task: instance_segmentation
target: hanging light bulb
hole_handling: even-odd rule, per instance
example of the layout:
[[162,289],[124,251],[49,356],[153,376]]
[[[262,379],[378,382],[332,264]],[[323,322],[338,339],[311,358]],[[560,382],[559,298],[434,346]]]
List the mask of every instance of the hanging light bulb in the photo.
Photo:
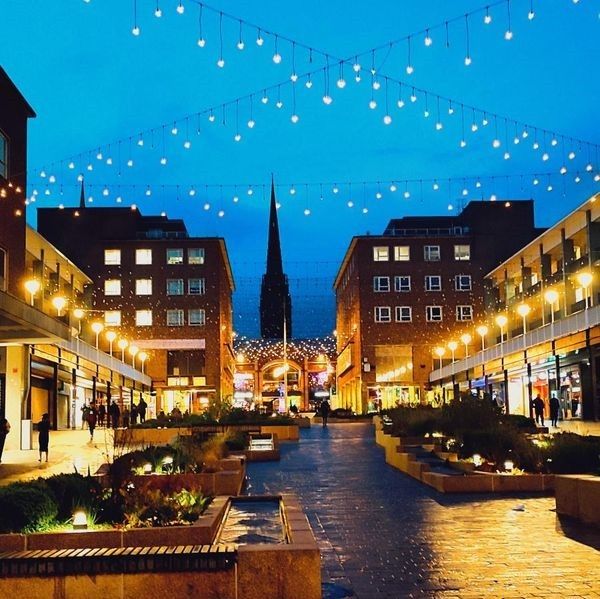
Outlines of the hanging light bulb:
[[240,39],[237,43],[236,45],[238,49],[238,50],[242,51],[243,49],[244,51],[245,45],[244,41]]
[[339,192],[339,188],[336,186],[334,186],[332,190],[333,193],[336,194]]
[[492,145],[493,147],[497,149],[498,148],[502,145],[501,144],[500,140],[496,138],[496,139],[493,140]]
[[105,196],[105,197],[109,195],[109,189],[105,187],[102,192],[103,196]]
[[576,184],[581,182],[581,180],[580,176],[577,175],[574,180]]
[[377,191],[375,195],[376,199],[382,199],[383,196],[382,196],[381,192]]
[[208,211],[210,208],[210,203],[206,202],[208,203],[205,203],[203,207],[205,211]]
[[354,206],[354,202],[351,200],[350,199],[347,203],[347,205],[350,209],[351,208]]
[[392,183],[389,188],[391,192],[395,192],[397,191],[397,187],[396,185]]
[[413,74],[414,72],[414,67],[411,65],[407,65],[406,69],[406,73],[409,75]]
[[489,120],[484,116],[484,118],[482,120],[482,124],[484,127],[488,125],[489,124]]
[[304,208],[304,214],[305,216],[309,216],[311,213],[310,209],[306,208],[305,210]]
[[154,12],[155,17],[157,18],[161,18],[163,14],[161,9],[157,5],[157,7]]
[[471,126],[471,131],[474,132],[478,131],[478,127],[477,123],[473,122]]
[[482,185],[480,181],[477,181],[475,184],[476,188],[479,188],[477,189],[481,188]]
[[269,100],[268,96],[265,94],[261,97],[261,101],[263,104],[267,104]]
[[593,169],[593,165],[590,163],[588,163],[585,168],[585,169],[587,172],[591,172]]
[[436,182],[434,182],[432,186],[432,187],[434,191],[438,191],[439,189],[439,184]]
[[438,121],[437,123],[436,121],[435,128],[438,132],[439,131],[443,129],[443,123]]
[[470,66],[472,63],[472,58],[470,56],[466,56],[464,60],[465,67],[466,66]]
[[134,163],[135,162],[131,159],[128,159],[127,162],[127,166],[129,167],[133,167]]
[[109,156],[106,160],[106,164],[110,166],[111,165],[113,164],[113,159],[110,157]]
[[149,197],[150,195],[151,197],[152,192],[150,187],[148,187],[145,191],[145,195]]
[[345,79],[341,78],[339,80],[338,78],[337,84],[336,82],[338,88],[341,89],[345,88],[346,87],[346,83]]
[[241,135],[238,133],[237,132],[234,136],[234,140],[237,142],[239,142],[241,139]]
[[179,4],[176,9],[177,13],[181,15],[184,14],[185,10],[185,8],[181,0],[180,0]]
[[56,181],[56,177],[54,175],[50,175],[49,180],[50,183],[55,183]]
[[513,39],[513,32],[509,29],[508,31],[507,29],[504,35],[504,39],[507,41],[509,41]]
[[206,45],[206,40],[202,37],[201,37],[197,40],[197,44],[200,48],[204,48]]
[[143,147],[144,146],[144,142],[143,138],[140,137],[137,142],[137,144],[139,147]]
[[305,87],[308,89],[312,88],[313,84],[312,79],[309,77],[305,83]]
[[191,141],[187,140],[185,140],[183,144],[184,149],[190,149],[191,145]]
[[461,148],[465,148],[467,145],[467,144],[466,140],[462,139],[459,144]]
[[558,140],[556,138],[552,138],[551,142],[551,146],[554,147],[556,147],[558,144]]
[[532,8],[528,13],[528,20],[532,21],[535,17],[535,13]]
[[534,150],[538,150],[540,146],[539,142],[535,141],[534,142],[532,146]]
[[193,188],[191,188],[188,193],[190,197],[194,197],[196,194],[196,190]]
[[222,57],[218,59],[216,64],[219,68],[223,68],[225,66],[225,62],[223,58]]
[[397,102],[397,103],[398,108],[402,108],[406,105],[405,104],[404,100],[400,99]]
[[417,97],[413,89],[413,93],[412,91],[410,98],[411,103],[415,103],[417,101]]
[[520,138],[517,136],[515,136],[513,140],[514,144],[517,145],[520,143]]
[[361,68],[361,65],[357,62],[355,62],[352,67],[355,73],[356,71],[356,73],[360,72]]
[[381,88],[381,84],[379,80],[374,80],[372,84],[372,86],[374,90],[378,90]]
[[280,99],[278,99],[275,104],[278,109],[281,109],[283,106],[283,101]]
[[562,166],[559,171],[561,175],[565,175],[567,173],[567,169],[566,166]]
[[215,117],[214,113],[211,112],[208,117],[209,122],[215,122]]
[[223,218],[225,215],[225,211],[221,209],[221,210],[218,211],[218,216],[219,218]]
[[371,99],[368,105],[370,109],[375,109],[377,106],[377,102],[373,99]]
[[299,115],[295,114],[293,114],[290,118],[291,122],[294,124],[298,123],[299,119]]
[[429,33],[429,30],[427,30],[426,35],[424,39],[424,44],[426,47],[430,47],[433,43],[433,41]]
[[236,195],[234,195],[232,199],[234,203],[238,203],[239,201],[239,197]]
[[96,156],[96,157],[98,160],[102,160],[103,156],[102,152],[99,151]]
[[492,23],[492,17],[489,13],[487,8],[486,11],[486,13],[484,17],[484,24],[488,25]]
[[133,36],[139,36],[141,31],[140,30],[139,26],[135,25],[132,29],[131,32]]
[[292,186],[289,190],[290,195],[294,195],[296,194],[296,190],[294,186]]
[[167,158],[163,156],[160,160],[160,164],[164,166],[165,165],[167,164]]
[[503,156],[505,160],[509,160],[511,158],[511,154],[507,151],[505,151]]
[[425,118],[428,118],[430,115],[430,113],[428,109],[425,109],[423,114]]
[[574,151],[570,151],[568,155],[569,160],[573,160],[576,156],[576,153]]
[[368,212],[368,208],[367,207],[363,207],[362,209],[362,213],[365,214],[369,213]]
[[403,195],[405,199],[409,199],[411,195],[409,191],[407,190],[406,190]]
[[383,118],[383,121],[385,125],[390,125],[392,121],[392,117],[391,116],[386,114]]
[[253,187],[249,187],[247,191],[247,195],[250,196],[252,196],[254,192],[255,191],[251,188]]
[[262,47],[264,44],[264,39],[261,34],[260,30],[258,30],[256,41],[256,44],[260,47]]
[[549,184],[547,187],[547,191],[550,192],[554,191],[553,190],[553,188],[552,184]]
[[542,156],[542,160],[544,161],[548,161],[549,159],[549,154],[546,152],[544,152]]
[[75,166],[74,162],[71,161],[70,163],[69,161],[68,168],[72,170],[73,168],[74,170]]
[[522,134],[522,138],[524,139],[528,138],[529,134],[527,130],[528,129],[525,129]]
[[324,104],[329,105],[331,104],[333,100],[331,96],[327,94],[325,94],[322,99],[322,100]]
[[538,178],[534,178],[533,181],[533,185],[535,186],[539,185],[539,180]]
[[282,56],[277,52],[276,51],[273,55],[272,59],[275,64],[280,64],[282,61]]
[[255,125],[255,121],[253,119],[249,119],[247,123],[248,128],[253,129]]

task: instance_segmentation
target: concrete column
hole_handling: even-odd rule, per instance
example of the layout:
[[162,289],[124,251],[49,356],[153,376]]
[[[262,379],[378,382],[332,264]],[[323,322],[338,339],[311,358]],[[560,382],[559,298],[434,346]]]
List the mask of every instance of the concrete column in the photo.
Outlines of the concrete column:
[[11,425],[11,432],[7,435],[5,443],[5,449],[21,449],[21,423],[23,411],[23,405],[28,388],[28,380],[29,374],[25,365],[28,358],[28,350],[27,346],[7,346],[5,350],[5,416]]

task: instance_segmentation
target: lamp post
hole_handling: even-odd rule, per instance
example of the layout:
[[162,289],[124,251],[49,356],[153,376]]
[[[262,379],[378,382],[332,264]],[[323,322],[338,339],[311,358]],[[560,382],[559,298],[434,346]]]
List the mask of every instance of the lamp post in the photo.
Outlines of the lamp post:
[[116,332],[112,331],[107,331],[106,333],[106,337],[109,342],[109,351],[111,358],[113,355],[113,343],[115,340],[117,336]]
[[26,281],[24,285],[26,290],[30,295],[30,303],[33,307],[34,303],[34,298],[35,294],[39,291],[41,286],[40,282],[36,279],[31,279]]
[[434,352],[437,356],[439,359],[439,369],[441,370],[443,366],[442,362],[442,358],[445,353],[445,348],[440,346],[435,348]]
[[130,345],[129,348],[129,353],[132,357],[132,365],[135,369],[135,358],[139,351],[139,348],[135,345]]
[[138,353],[138,357],[141,363],[141,371],[143,375],[145,371],[145,363],[148,358],[148,354],[146,352],[142,351]]
[[458,346],[458,343],[454,341],[450,341],[448,344],[448,348],[450,349],[452,356],[452,363],[454,363],[455,359],[455,352]]
[[501,314],[496,317],[495,321],[498,326],[499,326],[501,334],[501,339],[500,343],[502,344],[504,341],[504,328],[506,325],[508,320],[506,316],[502,314]]
[[104,327],[102,323],[98,322],[93,322],[91,326],[92,331],[94,332],[96,337],[95,341],[95,345],[97,352],[99,348],[99,336],[102,331],[103,331]]
[[129,343],[126,339],[122,338],[118,340],[118,346],[121,351],[121,359],[123,363],[125,360],[125,349],[128,347]]
[[526,325],[526,321],[528,314],[529,314],[531,309],[530,308],[528,304],[522,303],[517,308],[517,312],[522,318],[522,327],[523,335],[525,335],[527,331]]
[[580,286],[584,288],[585,306],[586,310],[592,302],[588,300],[588,296],[591,301],[591,296],[588,295],[588,289],[592,282],[592,277],[591,273],[583,271],[577,275],[577,280]]
[[61,317],[62,310],[64,309],[67,303],[67,301],[64,297],[60,296],[55,296],[52,300],[52,304],[57,311],[57,317]]
[[472,340],[472,336],[468,333],[464,333],[460,338],[462,342],[465,346],[465,357],[468,357],[469,354],[468,347]]
[[479,335],[480,335],[481,339],[481,351],[485,351],[485,338],[488,333],[489,329],[486,325],[480,325],[476,330]]
[[544,297],[546,301],[550,304],[551,308],[551,322],[554,326],[555,316],[555,304],[558,300],[559,296],[557,290],[550,289],[545,292]]

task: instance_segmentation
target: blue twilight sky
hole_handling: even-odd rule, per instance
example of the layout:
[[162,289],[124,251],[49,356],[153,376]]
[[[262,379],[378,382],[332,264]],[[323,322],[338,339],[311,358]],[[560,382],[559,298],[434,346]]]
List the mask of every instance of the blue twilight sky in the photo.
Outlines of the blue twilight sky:
[[[510,0],[512,40],[506,42],[507,3],[491,6],[492,24],[484,25],[482,12],[469,18],[470,67],[464,65],[466,39],[465,18],[449,26],[448,48],[444,29],[433,26],[485,5],[471,0],[343,0],[288,2],[269,0],[213,0],[211,6],[286,37],[330,53],[329,91],[334,103],[324,106],[324,71],[315,75],[311,90],[302,78],[296,83],[297,124],[292,124],[292,50],[289,42],[279,39],[280,64],[273,63],[274,37],[263,32],[264,46],[256,46],[257,30],[243,24],[244,51],[238,50],[239,24],[224,18],[222,26],[224,68],[219,68],[219,15],[203,9],[204,48],[199,48],[199,3],[183,0],[184,14],[175,11],[180,0],[158,0],[164,16],[155,18],[156,0],[136,0],[140,35],[133,36],[132,0],[0,0],[1,43],[0,62],[38,113],[30,125],[29,160],[29,194],[38,190],[37,206],[77,202],[76,175],[83,170],[94,205],[113,205],[120,194],[125,205],[135,202],[145,214],[163,211],[186,220],[191,234],[225,236],[237,283],[235,327],[241,334],[256,335],[260,276],[264,270],[270,174],[274,172],[281,209],[279,213],[285,268],[291,280],[296,336],[327,334],[334,328],[334,303],[330,285],[352,235],[381,232],[390,218],[411,214],[447,214],[471,198],[535,198],[538,225],[550,225],[600,187],[588,173],[577,186],[572,179],[591,160],[597,168],[600,155],[571,141],[553,148],[547,135],[548,162],[532,149],[533,132],[516,147],[514,125],[508,126],[510,160],[502,159],[507,145],[503,119],[498,124],[502,148],[492,149],[496,123],[490,124],[471,134],[472,113],[465,111],[466,147],[461,150],[461,110],[449,116],[447,102],[439,104],[443,130],[436,131],[437,101],[430,95],[426,104],[432,116],[425,118],[426,96],[420,92],[414,104],[409,101],[410,90],[403,91],[406,107],[397,108],[398,87],[389,83],[387,95],[391,125],[384,125],[386,85],[372,91],[369,56],[360,57],[362,80],[356,85],[351,66],[344,67],[345,89],[335,86],[341,71],[334,57],[347,57],[431,26],[432,45],[426,48],[422,32],[411,40],[412,75],[407,75],[407,42],[374,54],[378,72],[465,103],[573,138],[599,143],[599,4],[593,0],[533,0],[535,19],[527,20],[531,0]],[[217,110],[214,124],[204,115],[187,121],[178,119],[251,93],[254,128],[249,130],[250,102],[247,98],[224,110]],[[326,64],[317,52],[309,64],[307,50],[296,47],[296,71],[301,74]],[[504,175],[529,174],[555,172],[534,188],[531,176],[506,179]],[[154,128],[141,149],[135,143],[139,132]],[[270,102],[262,105],[263,88],[280,83],[286,84],[267,93]],[[52,184],[38,176],[42,168],[58,180]],[[476,189],[474,177],[493,177],[480,187]],[[67,168],[70,157],[80,155],[73,170]],[[441,189],[434,192],[430,179],[439,179]],[[396,194],[389,191],[391,181],[400,181]],[[570,170],[562,177],[557,173],[564,162]],[[182,147],[187,135],[193,145],[188,151]],[[248,183],[255,184],[252,197],[246,193]],[[130,155],[135,160],[132,169],[125,165]],[[29,210],[29,221],[35,223],[35,210]],[[368,107],[372,93],[378,107]],[[193,183],[197,192],[192,198],[188,192]],[[178,135],[170,131],[176,119]],[[405,184],[405,179],[428,181]],[[99,147],[104,160],[95,159]],[[90,160],[95,170],[85,171]],[[382,181],[364,186],[361,181]]]

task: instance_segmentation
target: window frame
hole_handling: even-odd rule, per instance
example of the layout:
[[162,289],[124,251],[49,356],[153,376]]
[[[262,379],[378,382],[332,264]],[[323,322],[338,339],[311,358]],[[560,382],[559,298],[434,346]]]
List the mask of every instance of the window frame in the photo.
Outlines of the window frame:
[[[395,292],[403,293],[407,293],[411,291],[412,287],[412,282],[411,275],[395,275],[394,280],[394,288]],[[408,279],[408,289],[403,289],[400,283],[400,279]]]
[[[111,278],[104,280],[104,296],[109,297],[117,297],[122,295],[122,282],[120,278]],[[111,283],[118,285],[118,291],[114,292],[108,292],[107,287]]]
[[[136,278],[135,283],[135,296],[149,296],[153,294],[153,283],[151,277],[147,277],[145,278]],[[149,292],[145,292],[140,290],[142,283],[149,283]]]
[[[426,322],[443,322],[443,307],[438,305],[426,305]],[[434,309],[439,312],[439,318],[433,318],[433,313],[432,315]]]
[[[202,308],[189,308],[188,311],[188,326],[205,326],[206,322],[206,310]],[[195,311],[202,316],[201,322],[192,322],[192,315]]]
[[[122,323],[122,310],[104,310],[104,323],[105,327],[120,327]],[[109,314],[114,315],[118,315],[118,318],[113,321],[109,320],[107,317]]]
[[[185,313],[183,309],[166,309],[166,326],[173,327],[185,326]],[[169,315],[174,315],[172,314],[176,314],[181,318],[178,318],[179,323],[178,321],[175,325],[169,322]]]
[[[473,305],[457,305],[455,310],[456,322],[473,322]],[[462,309],[468,308],[470,317],[471,318],[463,318]]]
[[[455,291],[465,292],[466,291],[472,291],[472,279],[471,275],[461,274],[457,274],[455,277]],[[468,287],[464,287],[459,283],[462,278],[468,279]]]
[[[153,250],[150,248],[135,248],[135,265],[152,265],[153,257]],[[149,261],[140,261],[139,257],[140,253],[145,253],[149,254]]]
[[[407,245],[402,245],[404,246],[394,246],[394,261],[403,262],[410,261],[411,246]],[[407,257],[402,257],[402,256],[399,251],[400,250],[405,248],[407,251]]]
[[[166,284],[166,294],[169,296],[181,296],[185,294],[185,284],[183,278],[173,278],[171,279],[167,279]],[[177,293],[171,292],[170,288],[170,284],[174,284],[175,283],[179,284]]]
[[[187,294],[196,296],[201,295],[205,295],[206,291],[206,282],[204,277],[200,277],[196,278],[189,278],[187,282],[188,283],[187,288]],[[200,291],[196,292],[192,292],[191,285],[192,281],[198,281],[199,283],[198,287]]]
[[[103,250],[104,254],[104,266],[120,266],[122,261],[122,250],[119,248],[106,248]],[[114,252],[118,257],[116,261],[107,261],[107,253]]]
[[[375,275],[373,278],[373,291],[377,293],[383,293],[390,292],[391,288],[390,283],[390,277],[383,275]],[[382,285],[385,281],[386,285]]]
[[[412,322],[412,306],[395,306],[395,322],[405,323],[408,322]],[[408,318],[402,318],[402,310],[408,310]]]
[[[175,265],[184,265],[184,248],[167,248],[165,258],[166,256],[166,264],[170,266]],[[178,252],[181,254],[177,257],[181,259],[176,261],[172,261],[168,254],[171,252]]]
[[[187,248],[187,263],[190,265],[204,265],[206,257],[205,254],[205,248]],[[193,251],[197,251],[199,255],[192,258],[191,253]]]
[[373,262],[389,262],[389,246],[373,246]]
[[[469,244],[454,244],[454,260],[457,261],[470,261],[471,259],[471,245]],[[458,248],[468,248],[468,253],[467,257],[463,257],[457,256],[457,252]]]
[[[425,275],[425,285],[424,287],[426,292],[442,292],[442,279],[441,275]],[[436,279],[438,283],[438,286],[431,285],[432,280]]]
[[[153,324],[153,313],[152,309],[136,309],[135,320],[137,328],[138,327],[152,326]],[[150,318],[149,317],[149,322],[142,322],[144,323],[139,322],[139,317],[142,313],[147,314],[149,314]]]
[[[424,262],[441,262],[441,249],[440,245],[424,245],[423,250]],[[437,253],[437,258],[431,256],[434,253],[433,248],[436,248],[435,252]]]
[[[390,306],[374,306],[374,323],[392,323],[392,312]],[[383,310],[387,310],[388,315],[387,319],[383,319],[382,317],[384,313]]]

